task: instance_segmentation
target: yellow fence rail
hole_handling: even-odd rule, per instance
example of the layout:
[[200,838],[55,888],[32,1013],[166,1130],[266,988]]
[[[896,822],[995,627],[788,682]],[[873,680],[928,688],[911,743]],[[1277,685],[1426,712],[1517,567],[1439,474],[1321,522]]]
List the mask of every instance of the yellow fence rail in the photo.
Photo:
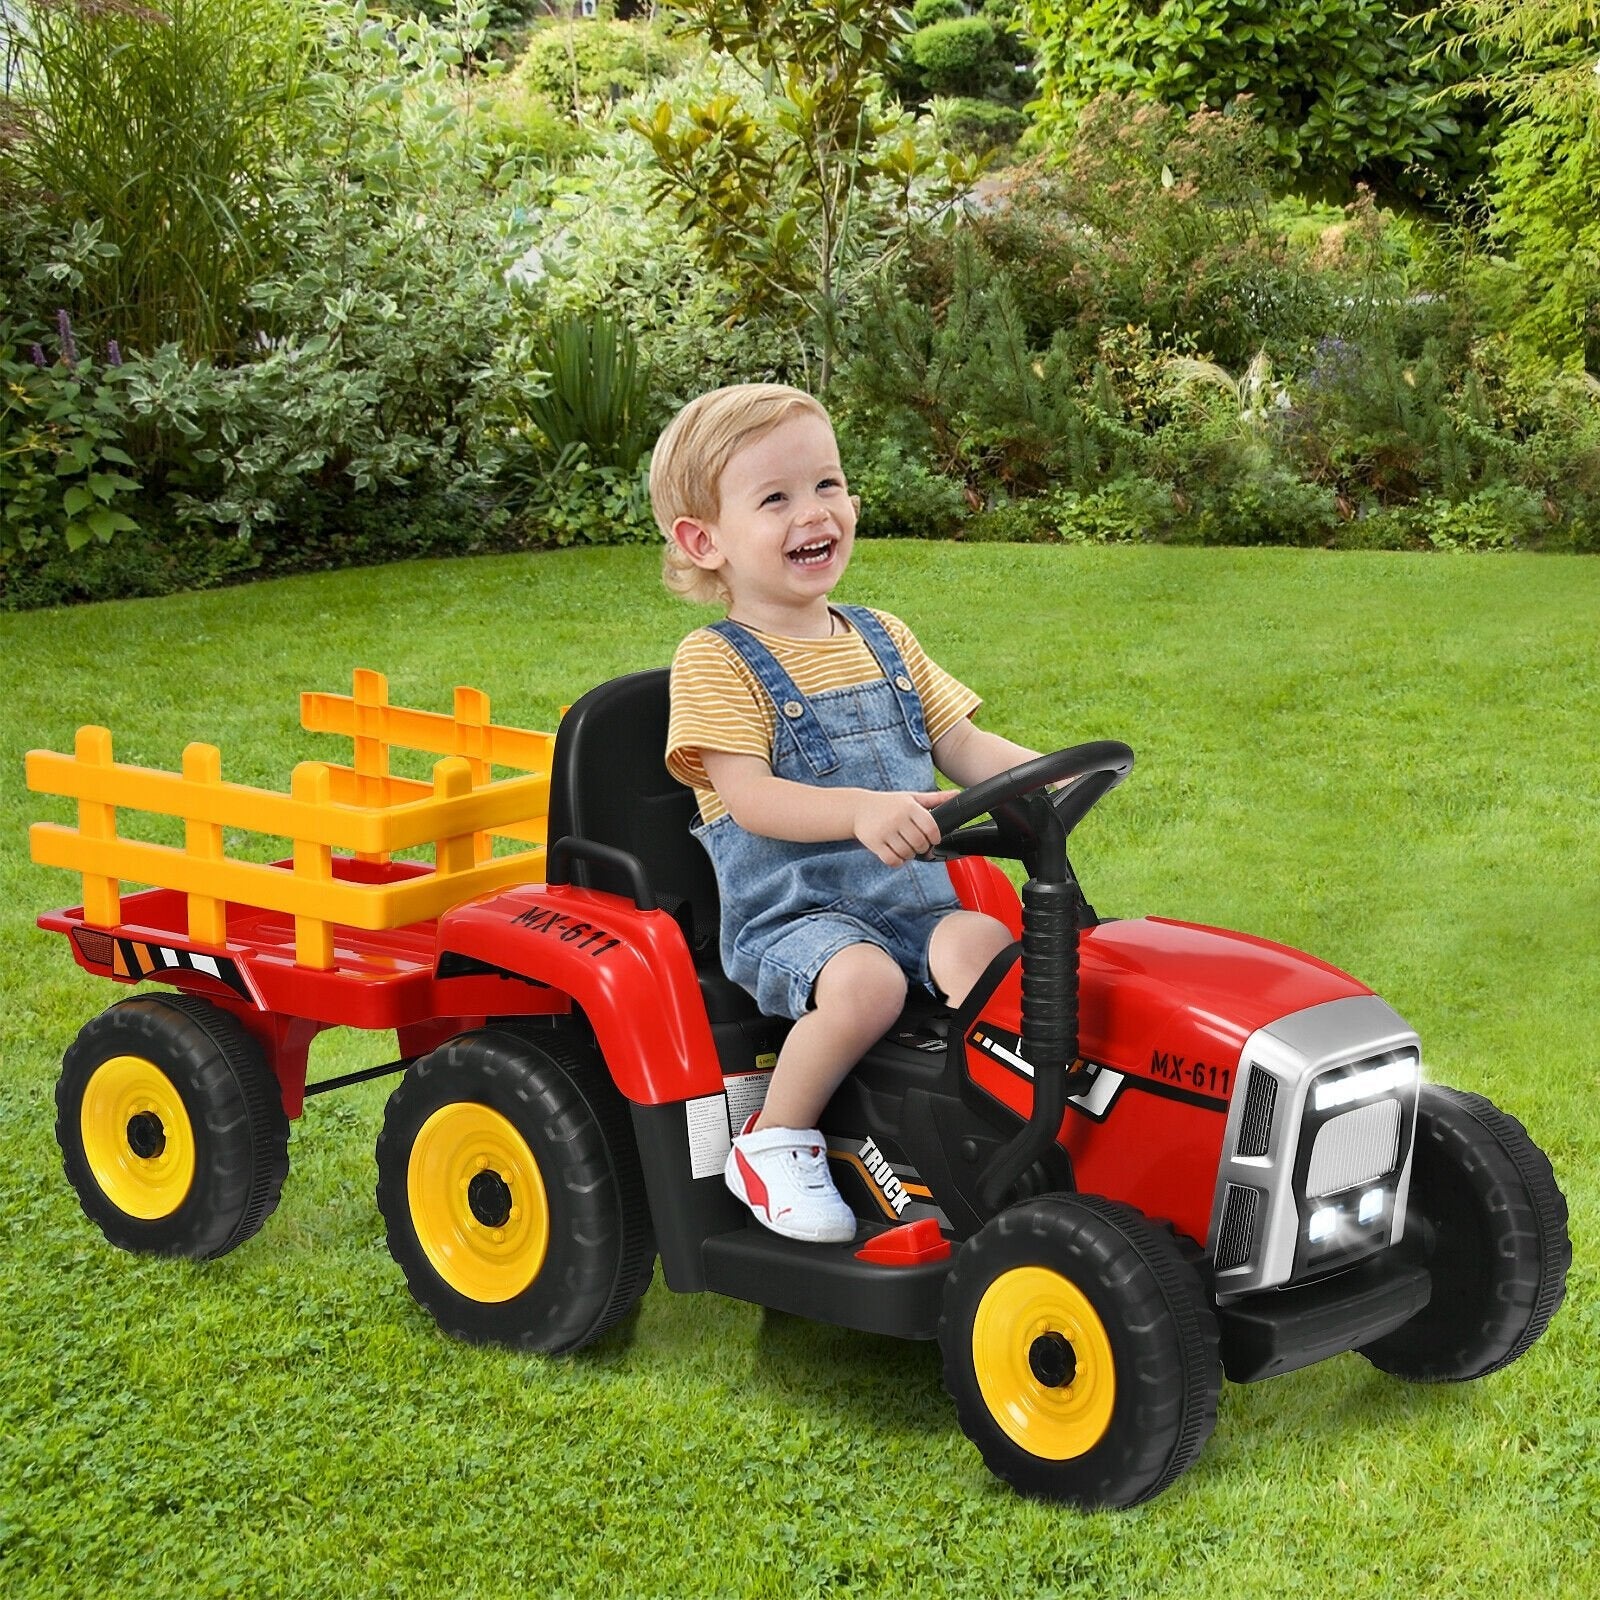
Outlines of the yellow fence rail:
[[[355,744],[352,766],[307,761],[294,768],[289,795],[223,781],[217,747],[193,743],[184,750],[181,774],[115,762],[107,729],[80,727],[72,755],[32,750],[25,759],[28,788],[78,801],[78,826],[37,823],[29,831],[34,861],[82,873],[85,921],[103,929],[119,924],[121,885],[126,880],[186,894],[189,939],[198,944],[224,946],[228,902],[293,916],[298,963],[326,971],[334,965],[333,925],[376,931],[425,920],[470,897],[510,883],[542,881],[552,735],[492,724],[486,694],[458,687],[453,716],[389,706],[383,675],[357,670],[352,695],[304,694],[301,723],[310,731],[346,734]],[[387,883],[354,882],[334,876],[335,851],[369,862],[386,863],[396,851],[430,844],[434,852],[433,871]],[[235,859],[224,852],[224,828],[272,835],[292,842],[292,869]],[[184,819],[183,849],[121,837],[116,824],[119,809]],[[388,754],[394,747],[441,755],[430,783],[391,775]],[[495,857],[490,842],[496,835],[532,844],[533,848]],[[523,775],[493,780],[495,766],[519,770]]]

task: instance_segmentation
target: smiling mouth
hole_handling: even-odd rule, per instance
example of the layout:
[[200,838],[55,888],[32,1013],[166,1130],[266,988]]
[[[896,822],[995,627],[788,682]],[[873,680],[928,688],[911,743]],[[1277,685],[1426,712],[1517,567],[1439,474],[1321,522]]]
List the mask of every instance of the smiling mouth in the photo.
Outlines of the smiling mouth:
[[831,556],[838,541],[831,539],[826,539],[803,545],[788,553],[787,560],[794,564],[804,567],[810,567],[825,564]]

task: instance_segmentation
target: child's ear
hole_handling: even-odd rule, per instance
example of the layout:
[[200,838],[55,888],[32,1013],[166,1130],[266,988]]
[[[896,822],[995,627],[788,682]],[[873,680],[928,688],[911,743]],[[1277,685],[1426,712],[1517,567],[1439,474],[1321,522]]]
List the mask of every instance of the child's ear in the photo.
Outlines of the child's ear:
[[710,570],[720,567],[724,561],[722,553],[717,549],[709,529],[703,524],[691,518],[681,516],[671,525],[670,536],[674,543],[695,566]]
[[859,517],[861,510],[861,497],[857,494],[851,494],[849,499],[855,513]]

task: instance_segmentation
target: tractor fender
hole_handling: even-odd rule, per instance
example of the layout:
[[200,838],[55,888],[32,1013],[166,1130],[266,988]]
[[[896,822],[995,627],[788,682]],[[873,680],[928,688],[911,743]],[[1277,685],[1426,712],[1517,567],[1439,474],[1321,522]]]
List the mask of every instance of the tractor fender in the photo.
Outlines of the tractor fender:
[[642,911],[622,896],[566,885],[529,884],[498,891],[467,901],[445,913],[438,923],[438,954],[463,956],[561,991],[582,1009],[619,1090],[631,1102],[653,1105],[724,1093],[719,1060],[689,949],[677,921],[665,911]]

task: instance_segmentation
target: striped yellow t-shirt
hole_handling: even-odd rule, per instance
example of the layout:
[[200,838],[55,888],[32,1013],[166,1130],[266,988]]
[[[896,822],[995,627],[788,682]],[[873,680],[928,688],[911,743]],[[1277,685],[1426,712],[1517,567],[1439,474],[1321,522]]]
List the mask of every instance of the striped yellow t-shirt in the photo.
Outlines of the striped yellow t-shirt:
[[[699,752],[704,749],[771,758],[777,716],[769,696],[735,649],[707,628],[688,634],[677,650],[671,668],[671,705],[666,760],[671,775],[694,789],[703,822],[710,822],[727,810],[707,777]],[[793,639],[749,630],[772,654],[805,696],[881,679],[881,670],[862,636],[840,619],[842,631],[827,639]],[[981,698],[930,660],[904,622],[888,613],[875,611],[901,655],[921,700],[930,741],[936,741],[981,704]]]

